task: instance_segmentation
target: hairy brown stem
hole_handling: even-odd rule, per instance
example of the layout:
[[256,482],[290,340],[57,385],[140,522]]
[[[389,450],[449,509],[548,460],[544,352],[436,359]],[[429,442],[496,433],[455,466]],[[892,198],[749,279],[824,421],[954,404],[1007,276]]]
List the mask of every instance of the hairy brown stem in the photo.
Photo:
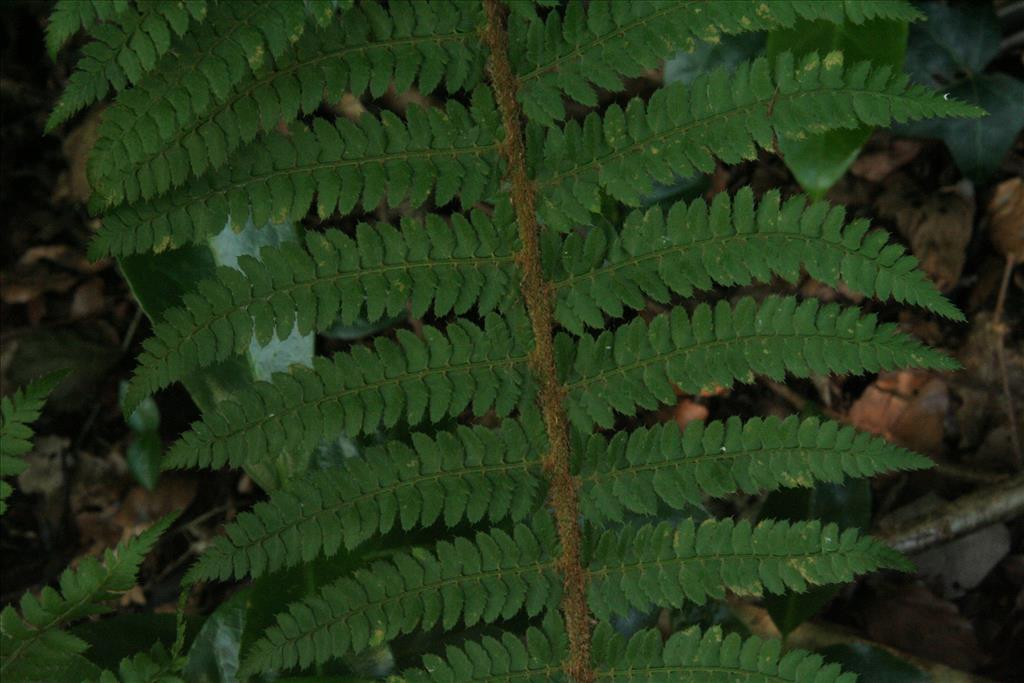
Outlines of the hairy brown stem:
[[539,400],[550,446],[543,463],[550,480],[549,502],[553,509],[562,550],[559,564],[563,577],[563,610],[569,642],[569,655],[565,665],[566,674],[577,683],[591,683],[595,678],[590,659],[590,615],[586,598],[587,575],[582,563],[577,482],[570,471],[570,453],[567,417],[563,403],[565,389],[558,379],[554,357],[553,288],[543,277],[535,203],[537,191],[527,172],[520,108],[516,100],[517,84],[508,56],[508,35],[506,29],[506,7],[498,0],[484,0],[487,21],[483,36],[490,53],[488,66],[506,135],[502,151],[508,163],[507,174],[522,247],[515,256],[522,273],[521,287],[533,331],[534,345],[529,361],[539,385]]

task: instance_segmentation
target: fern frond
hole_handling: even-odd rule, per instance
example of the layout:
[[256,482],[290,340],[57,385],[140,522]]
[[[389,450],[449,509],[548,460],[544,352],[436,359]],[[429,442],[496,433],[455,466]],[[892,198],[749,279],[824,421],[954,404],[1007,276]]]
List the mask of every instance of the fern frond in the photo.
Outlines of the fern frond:
[[[89,160],[90,181],[107,204],[122,202],[126,191],[138,197],[140,184],[164,187],[169,180],[179,186],[188,176],[191,155],[219,159],[218,152],[223,146],[216,125],[205,126],[182,147],[174,148],[145,168],[140,168],[137,179],[124,179],[120,186],[107,178],[107,173],[116,164],[136,164],[160,151],[160,141],[170,138],[173,132],[225,101],[237,85],[268,62],[268,55],[279,59],[304,32],[306,12],[302,3],[260,0],[251,2],[221,2],[211,6],[208,19],[187,33],[178,44],[138,86],[120,94],[116,103],[105,112],[99,131],[99,138]],[[236,125],[246,131],[247,121],[240,118]],[[222,127],[232,123],[222,118]]]
[[[278,492],[232,522],[189,572],[185,582],[259,576],[359,545],[376,534],[428,526],[441,519],[449,528],[465,520],[474,523],[486,518],[493,524],[507,518],[522,522],[539,503],[544,486],[539,460],[546,447],[543,427],[530,412],[521,421],[505,420],[497,430],[464,427],[432,437],[414,434],[411,448],[400,441],[368,449],[365,457],[351,458],[337,469],[316,472]],[[702,493],[718,497],[740,490],[750,493],[872,475],[885,471],[927,468],[930,460],[838,423],[787,419],[691,423],[683,433],[673,424],[616,435],[610,442],[598,434],[582,440],[576,450],[580,460],[581,508],[587,522],[622,522],[624,513],[657,514],[659,500],[677,509],[702,502]]]
[[58,52],[69,39],[81,30],[90,30],[99,23],[113,20],[131,7],[130,0],[57,0],[49,17],[45,31],[47,50],[51,58],[55,59]]
[[695,39],[717,44],[723,35],[791,27],[799,18],[840,23],[847,19],[858,24],[873,18],[910,21],[923,16],[908,2],[877,2],[863,5],[851,2],[781,1],[679,2],[675,0],[625,3],[607,0],[585,3],[574,0],[568,3],[564,15],[551,11],[543,22],[535,16],[529,21],[530,9],[519,13],[528,19],[510,23],[511,45],[524,47],[513,57],[521,85],[517,96],[528,119],[543,125],[551,125],[565,118],[563,95],[588,107],[598,105],[596,88],[614,92],[622,90],[623,79],[642,75],[687,45],[692,49]]
[[343,433],[353,437],[404,421],[415,426],[426,418],[435,423],[447,416],[456,417],[468,409],[477,417],[493,409],[499,417],[507,415],[522,401],[532,397],[532,381],[527,371],[526,356],[533,343],[529,323],[521,308],[512,309],[504,318],[489,313],[483,329],[461,318],[447,327],[445,333],[425,325],[421,337],[399,329],[396,342],[378,336],[372,351],[362,345],[330,359],[315,357],[313,369],[295,366],[290,374],[276,374],[271,382],[257,382],[252,392],[223,401],[199,421],[168,451],[167,467],[217,467],[265,461],[288,443],[297,450],[312,450],[321,440]]
[[[138,9],[127,7],[118,12],[103,10],[108,21],[93,24],[89,31],[95,39],[86,45],[61,97],[46,122],[45,132],[49,132],[87,106],[106,97],[111,88],[118,92],[136,83],[156,67],[158,60],[171,48],[173,35],[183,36],[193,21],[202,23],[207,13],[206,0],[152,0],[139,4]],[[53,35],[59,36],[75,22],[62,22]],[[89,19],[80,13],[78,18]],[[55,37],[51,46],[59,40]]]
[[558,611],[551,610],[546,612],[540,628],[533,626],[526,628],[525,639],[504,631],[499,637],[485,636],[478,641],[468,641],[459,647],[447,646],[444,657],[431,654],[423,656],[423,669],[406,671],[393,683],[440,683],[480,681],[487,683],[538,683],[544,681],[555,683],[568,683],[562,662],[569,653],[568,637]]
[[99,683],[185,683],[184,679],[174,673],[174,667],[166,650],[159,642],[148,652],[139,652],[120,661],[116,672],[111,670],[104,670],[95,681]]
[[646,102],[634,98],[624,110],[613,103],[601,118],[592,112],[581,125],[571,120],[563,129],[533,130],[530,154],[538,182],[538,211],[544,222],[564,232],[578,224],[591,224],[593,213],[599,212],[601,191],[628,205],[637,206],[657,182],[668,184],[678,177],[713,170],[716,157],[730,164],[755,157],[755,146],[772,148],[774,136],[799,136],[839,128],[881,125],[926,117],[977,116],[982,112],[975,107],[946,99],[940,94],[907,82],[909,78],[886,67],[876,68],[864,61],[844,70],[842,53],[833,52],[822,58],[812,52],[796,65],[791,54],[782,54],[772,66],[764,57],[741,65],[731,74],[721,69],[699,77],[689,87],[676,83],[660,89]]
[[243,657],[242,674],[305,667],[389,641],[401,634],[437,626],[449,631],[459,622],[468,627],[511,618],[522,611],[533,617],[557,602],[562,582],[555,566],[559,541],[549,516],[539,514],[531,525],[517,524],[511,534],[498,529],[478,533],[472,540],[462,538],[437,543],[434,550],[417,549],[371,565],[320,589],[316,595],[291,605]]
[[898,552],[851,528],[840,532],[836,524],[823,525],[818,521],[803,522],[763,521],[753,527],[748,521],[708,520],[696,526],[691,518],[677,524],[663,523],[653,526],[606,531],[595,540],[588,572],[588,601],[593,614],[600,620],[629,613],[630,609],[648,609],[653,605],[678,607],[686,603],[704,604],[708,598],[724,599],[726,589],[740,595],[780,594],[787,590],[803,592],[811,585],[848,582],[858,574],[885,568],[906,570],[911,566]]
[[81,561],[75,570],[65,570],[59,580],[59,590],[49,587],[44,588],[38,598],[26,592],[20,600],[20,613],[11,606],[6,606],[0,614],[0,634],[3,646],[0,661],[0,674],[6,680],[36,679],[38,671],[51,669],[70,656],[79,655],[89,647],[82,639],[58,629],[80,618],[110,611],[109,605],[103,604],[135,586],[139,568],[145,556],[176,517],[177,513],[167,516],[136,537],[120,544],[113,550],[105,551],[102,563],[91,556]]
[[[423,93],[430,93],[443,81],[449,93],[477,86],[483,70],[483,51],[469,49],[481,19],[478,3],[433,2],[429,3],[391,3],[387,9],[371,2],[358,5],[322,30],[307,32],[271,66],[265,64],[256,74],[246,76],[225,93],[215,92],[212,105],[200,108],[178,97],[177,118],[156,119],[164,107],[144,97],[122,98],[105,112],[99,140],[90,158],[90,182],[111,203],[153,198],[184,182],[191,175],[199,175],[222,166],[241,145],[252,141],[258,133],[295,120],[300,113],[313,114],[324,99],[337,100],[346,91],[357,95],[368,89],[374,97],[380,96],[392,82],[399,93],[416,84]],[[156,96],[171,100],[173,93],[157,92]]]
[[31,451],[33,431],[29,426],[39,418],[46,398],[62,379],[66,376],[66,372],[60,371],[48,375],[15,392],[11,395],[0,398],[0,516],[6,512],[6,499],[13,491],[11,486],[5,479],[16,476],[25,470],[27,464],[19,457]]
[[827,664],[822,656],[802,650],[791,650],[783,654],[780,639],[765,639],[755,636],[743,639],[737,632],[724,635],[720,627],[715,626],[703,632],[696,626],[674,633],[665,641],[658,630],[646,630],[633,635],[628,641],[603,622],[596,628],[593,639],[593,651],[598,680],[623,683],[642,680],[689,681],[700,683],[712,681],[747,681],[751,683],[775,683],[783,681],[825,683],[855,683],[857,675],[843,672],[838,664]]
[[496,149],[500,131],[489,89],[474,90],[473,106],[468,109],[452,100],[445,110],[409,107],[405,122],[386,110],[378,118],[365,113],[356,123],[341,118],[334,124],[315,118],[312,130],[296,126],[288,134],[272,133],[239,151],[231,165],[148,203],[120,206],[107,216],[89,251],[95,256],[106,254],[119,256],[148,251],[159,252],[200,240],[220,231],[228,220],[243,221],[251,209],[254,223],[297,221],[305,217],[316,196],[320,216],[350,212],[360,199],[365,210],[372,210],[384,199],[393,207],[407,198],[414,207],[421,205],[432,191],[437,205],[445,204],[458,194],[462,207],[470,207],[493,190],[501,174]]
[[620,318],[625,308],[642,309],[649,298],[667,304],[673,293],[689,298],[696,290],[710,290],[715,285],[746,285],[754,281],[768,282],[774,274],[796,284],[802,269],[817,280],[834,287],[841,283],[853,292],[918,305],[950,319],[964,320],[962,313],[944,297],[917,266],[917,260],[898,244],[888,244],[888,234],[880,230],[869,232],[868,220],[856,220],[844,226],[845,210],[822,201],[808,204],[803,196],[794,197],[781,205],[778,191],[769,191],[756,206],[749,186],[740,190],[732,200],[725,192],[717,194],[710,207],[701,199],[676,203],[665,213],[658,207],[630,213],[620,234],[609,236],[605,230],[594,229],[584,238],[575,232],[569,235],[561,249],[561,259],[549,259],[559,269],[551,275],[557,289],[556,317],[570,332],[581,333],[585,326],[600,328],[605,326],[604,314]]
[[758,305],[747,296],[731,307],[724,299],[713,307],[701,303],[691,316],[679,307],[646,323],[640,319],[594,338],[586,334],[579,338],[570,364],[573,340],[562,336],[566,359],[561,371],[568,373],[566,384],[568,392],[567,411],[575,427],[586,433],[594,423],[606,428],[613,426],[615,412],[633,416],[637,406],[647,409],[676,402],[674,385],[691,394],[713,385],[729,387],[736,381],[751,382],[757,373],[782,382],[787,372],[800,378],[815,374],[872,372],[899,367],[956,369],[957,362],[898,331],[896,324],[878,324],[876,315],[861,316],[858,308],[822,303],[813,298],[799,303],[794,297],[770,297]]
[[276,333],[282,339],[297,325],[300,334],[326,330],[335,323],[352,324],[360,315],[371,322],[405,313],[409,304],[412,316],[421,317],[431,307],[437,316],[466,313],[475,305],[483,315],[512,299],[517,277],[512,255],[516,242],[516,231],[509,204],[502,202],[491,216],[475,209],[468,217],[455,213],[447,221],[432,213],[424,220],[402,219],[399,231],[386,224],[359,224],[354,240],[338,230],[306,233],[306,250],[294,243],[262,249],[260,259],[240,259],[241,272],[227,268],[218,269],[216,280],[199,282],[195,294],[185,294],[183,306],[169,311],[154,327],[153,336],[146,340],[124,402],[128,413],[146,396],[193,371],[245,351],[253,338],[265,345]]
[[929,459],[837,422],[791,416],[783,421],[776,417],[756,418],[744,422],[734,416],[726,421],[692,422],[682,431],[674,422],[615,434],[610,440],[595,434],[581,440],[575,451],[579,454],[581,487],[580,502],[583,517],[591,523],[622,522],[626,514],[658,515],[660,502],[679,510],[703,504],[703,496],[719,497],[739,491],[752,495],[785,487],[812,487],[817,482],[840,482],[846,477],[869,477],[887,471],[925,469],[933,465]]
[[[742,638],[736,633],[725,635],[717,625],[703,632],[696,626],[672,634],[666,641],[658,630],[641,631],[628,639],[620,635],[607,623],[600,623],[593,633],[592,650],[596,680],[609,683],[634,683],[638,681],[665,681],[701,683],[739,680],[757,683],[813,681],[817,683],[855,683],[856,675],[841,672],[839,664],[826,664],[823,657],[801,650],[782,653],[780,639]],[[543,628],[529,627],[525,640],[506,633],[500,639],[485,637],[479,643],[471,641],[460,647],[447,647],[444,656],[428,655],[424,657],[424,670],[405,671],[396,683],[448,683],[452,682],[509,683],[517,681],[565,683],[564,660],[568,651],[567,638],[560,620],[546,618]]]
[[366,450],[365,456],[349,458],[337,468],[315,472],[277,492],[233,521],[186,575],[184,582],[261,576],[323,556],[331,557],[342,547],[350,550],[377,534],[386,534],[398,527],[406,531],[442,520],[450,528],[464,520],[475,524],[486,517],[492,524],[508,519],[521,522],[533,514],[541,500],[543,484],[536,471],[546,440],[542,424],[534,412],[520,421],[505,419],[497,430],[460,426],[453,432],[442,432],[433,437],[414,433],[411,446],[396,441]]
[[[418,550],[376,563],[322,589],[317,596],[292,604],[246,655],[242,670],[251,672],[310,666],[393,639],[400,634],[439,625],[447,631],[461,621],[467,626],[509,618],[524,609],[528,615],[538,614],[557,599],[561,580],[555,568],[558,542],[549,515],[539,515],[530,527],[517,525],[512,536],[498,530],[477,534],[474,542],[464,539],[438,542],[436,552]],[[856,574],[880,568],[906,568],[907,562],[896,552],[853,530],[840,532],[835,524],[766,521],[752,527],[749,522],[707,521],[697,527],[689,519],[677,526],[669,524],[606,532],[596,540],[588,570],[590,607],[600,620],[655,604],[679,606],[686,602],[704,603],[708,596],[723,598],[725,588],[744,595],[760,595],[766,590],[773,593],[850,580]]]

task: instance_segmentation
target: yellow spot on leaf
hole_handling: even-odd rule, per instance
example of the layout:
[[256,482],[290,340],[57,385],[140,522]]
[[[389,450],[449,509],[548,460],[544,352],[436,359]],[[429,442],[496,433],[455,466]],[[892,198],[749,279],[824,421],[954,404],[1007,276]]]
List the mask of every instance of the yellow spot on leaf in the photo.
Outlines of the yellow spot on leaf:
[[264,52],[262,44],[255,49],[253,53],[248,56],[248,61],[251,67],[255,68],[261,64],[263,60]]
[[823,63],[824,67],[828,70],[842,67],[844,59],[842,53],[838,51],[834,51],[825,56]]

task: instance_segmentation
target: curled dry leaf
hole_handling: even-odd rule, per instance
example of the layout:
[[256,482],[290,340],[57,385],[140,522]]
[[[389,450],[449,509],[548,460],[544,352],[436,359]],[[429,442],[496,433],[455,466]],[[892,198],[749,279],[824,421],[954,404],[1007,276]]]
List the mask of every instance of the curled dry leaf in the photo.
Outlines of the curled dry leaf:
[[69,133],[63,144],[63,152],[68,164],[68,170],[62,173],[57,180],[51,199],[56,203],[62,201],[86,203],[92,195],[87,173],[87,162],[89,155],[99,136],[99,126],[105,106],[98,106],[91,111],[81,124]]
[[997,186],[988,206],[989,236],[992,243],[1002,255],[1008,257],[1012,255],[1017,262],[1024,261],[1024,180],[1018,177],[1005,181]]
[[866,152],[858,157],[853,163],[850,168],[851,173],[870,182],[879,182],[895,171],[904,166],[916,158],[922,147],[922,143],[918,140],[904,139],[894,139],[886,149]]
[[1024,353],[1019,344],[1005,343],[1003,350],[1004,364],[999,362],[996,345],[1003,343],[1001,328],[994,323],[991,311],[981,311],[972,316],[972,326],[966,342],[956,355],[964,369],[957,374],[956,391],[959,398],[957,413],[961,449],[978,451],[979,456],[991,465],[1006,465],[1001,448],[990,450],[982,447],[990,430],[1000,425],[993,425],[993,418],[999,422],[1006,413],[1005,400],[1002,387],[1004,376],[1017,407],[1024,392]]
[[882,593],[867,602],[865,606],[866,630],[872,639],[926,659],[940,662],[956,669],[973,671],[984,662],[985,657],[980,648],[972,623],[961,614],[955,604],[940,598],[923,585],[915,583]]
[[912,253],[919,259],[923,268],[942,291],[950,291],[959,280],[965,263],[967,245],[970,241],[975,210],[973,187],[967,181],[935,191],[927,191],[905,175],[894,178],[879,197],[876,205],[879,215],[894,222],[898,231],[909,241]]
[[703,421],[707,419],[709,415],[709,411],[707,407],[688,398],[684,398],[677,403],[674,410],[674,419],[681,429],[685,428],[690,422],[697,421]]
[[85,281],[76,288],[72,300],[70,312],[73,319],[80,319],[94,316],[103,312],[106,304],[104,293],[104,281],[100,278],[94,277]]
[[940,449],[945,432],[944,424],[949,405],[949,399],[946,383],[939,377],[927,373],[912,371],[902,371],[881,374],[874,384],[868,387],[852,406],[849,415],[850,422],[859,429],[880,435],[895,443],[924,454],[935,453]]

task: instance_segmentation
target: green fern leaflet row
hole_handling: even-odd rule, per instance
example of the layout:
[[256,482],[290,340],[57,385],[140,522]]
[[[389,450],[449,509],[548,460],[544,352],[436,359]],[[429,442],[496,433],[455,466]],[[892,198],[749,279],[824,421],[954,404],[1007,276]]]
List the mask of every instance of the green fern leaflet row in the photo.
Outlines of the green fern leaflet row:
[[6,479],[17,476],[28,466],[21,457],[31,450],[33,432],[30,425],[38,419],[42,411],[45,400],[67,373],[58,371],[36,381],[10,395],[0,398],[0,516],[6,512],[6,499],[14,491]]
[[187,372],[245,351],[252,338],[265,345],[275,334],[284,339],[296,324],[300,334],[326,330],[336,323],[351,324],[361,315],[371,322],[405,313],[407,305],[417,318],[432,310],[435,316],[463,315],[473,307],[485,315],[506,302],[518,277],[511,257],[516,244],[515,229],[508,204],[501,204],[492,217],[475,210],[468,217],[454,213],[447,222],[430,213],[424,221],[402,219],[399,231],[386,224],[359,224],[354,240],[338,230],[306,233],[306,251],[293,243],[262,250],[260,261],[247,256],[239,261],[241,271],[221,267],[217,280],[198,282],[197,295],[187,294],[181,307],[170,310],[147,340],[124,404],[128,412],[145,396],[181,378]]
[[[511,311],[508,322],[491,313],[483,330],[463,320],[448,327],[446,335],[427,325],[421,339],[403,330],[398,333],[399,344],[378,338],[375,353],[360,346],[329,361],[317,358],[312,369],[297,368],[290,374],[277,374],[271,383],[257,383],[255,393],[224,402],[200,421],[169,451],[167,464],[174,467],[238,465],[262,461],[286,442],[312,447],[325,437],[371,433],[379,426],[391,427],[400,421],[415,426],[428,417],[432,423],[469,409],[478,417],[493,407],[500,417],[532,397],[526,358],[531,345],[526,317]],[[630,415],[676,401],[675,386],[694,394],[711,385],[730,386],[736,381],[751,382],[757,373],[782,382],[787,372],[796,376],[909,367],[947,369],[958,367],[956,362],[898,331],[894,324],[877,324],[875,315],[861,316],[857,308],[773,296],[759,305],[745,297],[734,308],[723,301],[713,308],[702,303],[690,317],[681,307],[653,319],[649,325],[640,319],[598,337],[559,335],[560,369],[566,377],[568,415],[576,428],[587,433],[593,425],[613,426],[615,412]]]
[[[241,514],[191,568],[186,582],[259,576],[354,547],[379,534],[425,527],[441,522],[450,528],[462,523],[522,521],[536,510],[546,489],[540,460],[548,445],[538,416],[528,413],[522,420],[505,419],[497,430],[461,427],[454,432],[440,432],[432,437],[416,432],[409,445],[397,440],[368,450],[365,457],[353,458],[337,469],[312,473]],[[577,441],[583,519],[597,525],[622,522],[626,513],[656,517],[662,504],[680,511],[703,504],[703,495],[719,497],[739,491],[750,493],[874,475],[884,471],[921,469],[930,466],[930,460],[838,423],[791,417],[784,421],[774,418],[690,424],[682,433],[674,423],[615,435],[610,441],[597,434]]]
[[837,422],[791,416],[784,420],[773,417],[743,421],[734,416],[724,421],[691,422],[682,433],[674,423],[617,433],[609,440],[600,435],[578,437],[579,471],[581,483],[581,508],[585,518],[596,523],[624,523],[627,514],[656,516],[664,505],[682,511],[703,505],[703,496],[722,497],[739,491],[751,495],[784,487],[812,487],[819,482],[839,483],[846,477],[869,477],[886,471],[926,469],[932,465],[929,459]]
[[482,74],[482,54],[467,49],[467,37],[473,37],[479,21],[480,7],[474,3],[430,3],[392,3],[387,10],[375,3],[360,4],[320,30],[309,30],[282,54],[254,65],[255,73],[239,68],[243,78],[226,90],[221,82],[211,78],[212,99],[203,91],[198,99],[190,88],[169,91],[159,77],[141,85],[137,93],[120,99],[105,113],[98,144],[89,162],[90,180],[110,204],[148,200],[226,163],[241,145],[252,141],[258,134],[273,130],[281,121],[293,121],[301,114],[313,114],[325,100],[337,101],[345,93],[381,95],[392,82],[399,93],[415,84],[426,95],[443,83],[448,92],[475,88]]
[[51,58],[55,58],[59,51],[71,37],[81,30],[89,31],[99,23],[113,20],[124,14],[131,7],[130,0],[57,0],[50,15],[46,28],[46,46]]
[[[98,146],[90,161],[90,179],[108,204],[152,198],[225,163],[231,153],[258,133],[316,110],[324,99],[335,100],[345,92],[380,96],[393,80],[397,93],[415,85],[427,95],[442,83],[448,94],[471,88],[480,80],[485,54],[476,36],[482,21],[477,3],[390,3],[387,8],[367,1],[328,21],[322,30],[307,30],[270,65],[250,49],[248,53],[254,66],[262,64],[257,75],[237,68],[226,81],[214,60],[207,59],[185,89],[175,85],[182,63],[161,63],[155,75],[139,84],[137,91],[119,99],[105,115]],[[522,85],[519,96],[531,119],[549,124],[564,117],[561,93],[589,106],[597,103],[591,82],[609,91],[621,91],[623,78],[639,75],[696,38],[715,43],[722,34],[788,27],[799,17],[835,22],[881,18],[908,20],[919,15],[906,4],[888,2],[865,7],[834,3],[783,2],[765,3],[641,2],[626,3],[590,2],[583,33],[575,28],[583,13],[581,2],[569,3],[565,24],[558,13],[550,13],[544,22],[527,11],[516,17],[511,29],[517,44],[529,45],[516,64]],[[234,32],[236,18],[215,7],[210,23],[214,34]],[[199,45],[210,37],[199,36]]]
[[[542,515],[529,527],[517,524],[513,536],[498,530],[438,543],[435,552],[423,551],[376,563],[320,590],[316,596],[292,604],[245,656],[243,670],[253,672],[311,666],[348,652],[356,653],[404,633],[437,625],[449,631],[457,624],[493,623],[521,612],[534,616],[557,603],[560,584],[552,554],[558,543],[549,515]],[[850,580],[854,574],[881,568],[906,568],[906,561],[897,553],[851,529],[840,533],[835,524],[764,522],[752,527],[749,522],[707,521],[696,527],[689,519],[677,526],[668,524],[607,532],[595,540],[587,570],[590,579],[589,606],[599,619],[660,603],[678,606],[687,601],[703,603],[708,596],[723,597],[725,588],[741,595],[756,595]]]
[[568,235],[551,275],[559,290],[555,314],[561,324],[578,335],[586,327],[603,328],[607,317],[620,318],[626,309],[642,310],[649,298],[666,305],[673,295],[688,297],[698,290],[709,291],[716,285],[727,286],[767,283],[776,275],[795,285],[803,272],[832,287],[843,286],[855,293],[914,304],[954,320],[964,319],[917,267],[918,261],[897,244],[889,244],[886,231],[869,231],[869,222],[861,219],[845,224],[845,210],[822,201],[810,203],[800,195],[781,204],[778,191],[770,191],[755,205],[750,188],[743,188],[731,199],[727,193],[718,193],[709,208],[702,200],[675,203],[666,213],[657,208],[629,213],[620,232],[606,225],[583,238],[576,234]]
[[20,611],[9,605],[0,612],[0,636],[2,644],[0,672],[5,680],[47,680],[68,675],[60,670],[74,667],[85,672],[94,667],[81,656],[89,646],[83,639],[59,629],[70,623],[88,616],[105,613],[111,610],[109,602],[134,586],[141,562],[160,536],[178,516],[174,513],[162,519],[138,536],[121,544],[114,550],[105,550],[102,563],[87,555],[74,570],[65,570],[59,578],[59,591],[47,585],[37,597],[26,591],[19,603]]
[[348,214],[360,201],[366,210],[373,210],[383,199],[392,207],[407,199],[413,207],[423,204],[432,192],[436,203],[445,204],[457,195],[465,208],[492,194],[500,173],[495,141],[498,134],[496,114],[488,89],[476,89],[470,109],[452,100],[445,110],[410,107],[405,122],[386,110],[379,118],[366,114],[356,123],[343,118],[333,124],[317,117],[312,128],[295,127],[286,134],[276,133],[241,150],[232,165],[149,203],[120,206],[108,215],[90,250],[93,255],[125,255],[150,251],[159,252],[203,240],[219,232],[229,220],[241,226],[252,211],[254,224],[302,220],[316,199],[319,214],[325,218],[337,211]]
[[867,3],[774,0],[768,3],[757,0],[747,0],[678,2],[673,0],[621,2],[602,0],[586,3],[574,0],[567,4],[564,16],[552,11],[542,22],[530,9],[520,12],[534,20],[526,22],[512,22],[510,30],[512,46],[526,45],[513,56],[521,83],[518,97],[528,119],[546,126],[565,119],[564,95],[587,107],[598,105],[595,87],[614,92],[621,90],[623,79],[640,76],[646,71],[657,67],[684,46],[692,48],[695,39],[716,44],[724,35],[791,27],[798,18],[841,24],[846,19],[858,24],[868,19],[911,21],[922,15],[908,3],[879,1]]
[[759,304],[747,296],[733,306],[723,300],[714,305],[700,304],[691,315],[679,307],[646,323],[642,318],[596,337],[584,335],[575,340],[561,334],[558,340],[563,356],[560,365],[566,379],[568,416],[576,428],[586,433],[595,425],[612,428],[615,414],[635,415],[638,408],[648,410],[677,402],[676,387],[691,395],[713,386],[730,387],[735,382],[751,382],[755,374],[783,382],[787,373],[797,377],[882,370],[900,367],[954,369],[960,366],[954,360],[899,332],[895,324],[878,324],[875,315],[861,316],[858,308],[821,303],[813,298],[799,303],[796,298],[771,296]]
[[[430,213],[424,223],[403,219],[400,233],[385,224],[359,226],[354,240],[334,230],[306,235],[307,251],[293,244],[264,249],[260,260],[245,258],[241,270],[220,269],[217,280],[198,283],[198,296],[187,295],[183,307],[171,310],[146,342],[125,404],[128,411],[143,397],[180,379],[188,372],[244,351],[253,337],[265,345],[276,331],[282,339],[297,321],[300,333],[326,330],[338,320],[348,325],[361,315],[371,322],[401,314],[409,304],[412,316],[465,314],[475,307],[483,315],[497,308],[517,277],[511,256],[518,244],[509,204],[500,202],[491,218],[477,211],[468,218],[453,213],[448,223]],[[630,212],[619,235],[607,224],[583,237],[575,234],[548,242],[545,252],[556,295],[555,317],[567,329],[580,335],[585,326],[603,328],[607,316],[621,318],[626,309],[642,309],[649,299],[669,304],[673,294],[683,296],[717,286],[769,282],[774,274],[796,283],[802,270],[830,286],[842,284],[853,292],[917,304],[955,320],[963,317],[916,268],[917,262],[898,245],[888,244],[885,231],[868,231],[868,222],[859,220],[844,226],[844,209],[795,197],[780,207],[778,192],[769,192],[755,207],[750,190],[741,190],[731,202],[727,194],[718,194],[710,208],[701,200],[676,204],[664,215],[660,209]]]
[[532,342],[529,325],[521,308],[511,310],[505,319],[495,314],[487,315],[483,329],[461,318],[447,327],[444,333],[424,325],[421,338],[405,330],[397,331],[397,342],[378,336],[373,351],[362,345],[328,359],[317,357],[312,368],[295,368],[291,374],[277,373],[272,382],[255,383],[255,392],[224,401],[193,426],[169,451],[164,464],[169,467],[216,467],[264,461],[286,443],[310,450],[323,439],[344,433],[350,436],[373,433],[380,427],[389,428],[401,422],[414,426],[426,418],[435,423],[446,417],[457,417],[467,410],[480,417],[493,409],[498,416],[508,415],[533,396],[532,382],[524,362]]
[[453,432],[441,432],[434,436],[414,433],[410,445],[396,441],[368,450],[365,457],[348,459],[343,467],[312,473],[240,516],[190,570],[185,582],[262,575],[322,556],[331,557],[342,547],[350,550],[377,534],[385,534],[398,527],[406,531],[441,521],[450,528],[465,520],[475,524],[485,518],[494,525],[506,519],[523,521],[535,512],[545,485],[539,474],[539,457],[546,444],[542,425],[536,415],[521,421],[506,419],[498,429],[459,427]]
[[754,158],[757,147],[772,149],[774,137],[791,137],[834,129],[880,126],[928,117],[979,115],[977,108],[944,98],[920,86],[910,85],[907,77],[865,62],[844,69],[842,53],[809,54],[797,65],[790,53],[784,53],[772,65],[764,57],[741,65],[732,73],[720,69],[699,77],[690,85],[672,84],[657,90],[646,103],[640,99],[631,100],[625,108],[611,104],[602,116],[590,113],[581,125],[574,122],[533,135],[531,155],[535,160],[540,195],[538,209],[544,221],[562,232],[580,224],[590,224],[600,208],[601,190],[628,206],[637,206],[655,183],[670,184],[675,178],[713,171],[715,157],[729,164]]
[[[856,675],[842,672],[838,664],[826,664],[821,656],[797,649],[782,655],[780,640],[766,640],[755,636],[744,639],[735,633],[725,635],[718,626],[703,632],[696,626],[674,633],[666,641],[657,630],[644,630],[626,639],[604,622],[595,629],[593,641],[595,680],[610,683],[634,683],[638,681],[681,681],[689,683],[728,683],[739,680],[765,680],[781,682],[854,683]],[[424,657],[424,670],[408,670],[395,680],[404,683],[449,683],[453,681],[489,683],[570,683],[562,665],[568,649],[564,626],[554,613],[548,613],[541,627],[529,627],[523,639],[504,633],[501,638],[488,637],[468,642],[461,647],[447,646],[444,656],[428,655]]]
[[529,616],[537,615],[558,601],[561,581],[552,558],[557,556],[558,540],[549,516],[541,514],[531,525],[517,524],[511,534],[498,529],[478,533],[472,540],[464,538],[438,542],[433,551],[417,549],[371,565],[320,589],[315,596],[290,605],[287,611],[278,614],[277,621],[252,648],[243,661],[243,672],[273,671],[324,662],[347,652],[357,653],[402,634],[436,626],[448,631],[459,625],[489,624],[524,612]]
[[[126,193],[137,198],[145,189],[151,193],[158,187],[181,184],[188,176],[190,162],[197,168],[203,168],[220,154],[227,154],[217,125],[207,125],[198,129],[197,134],[183,139],[182,144],[153,159],[150,165],[123,171],[131,177],[123,177],[119,183],[110,179],[112,162],[136,162],[158,152],[161,140],[166,140],[192,120],[210,111],[227,98],[237,84],[262,68],[271,58],[280,58],[303,33],[307,18],[303,3],[255,0],[246,3],[220,2],[213,6],[207,20],[183,37],[180,49],[167,55],[154,72],[135,87],[122,93],[115,104],[104,114],[97,143],[89,159],[89,179],[102,196],[102,204],[116,204],[123,200]],[[230,123],[222,118],[221,123],[252,140],[257,124],[250,117],[230,116]]]
[[[138,9],[128,6],[123,8],[116,2],[108,9],[96,10],[95,19],[89,16],[89,3],[79,2],[83,7],[67,9],[59,14],[60,19],[52,32],[51,50],[62,43],[73,27],[87,26],[95,39],[86,45],[63,94],[47,120],[45,130],[49,132],[87,106],[106,97],[111,88],[121,91],[141,80],[143,76],[155,68],[158,61],[171,47],[174,36],[184,36],[192,21],[202,22],[208,13],[206,0],[151,0],[140,4]],[[96,22],[100,17],[109,21]]]

